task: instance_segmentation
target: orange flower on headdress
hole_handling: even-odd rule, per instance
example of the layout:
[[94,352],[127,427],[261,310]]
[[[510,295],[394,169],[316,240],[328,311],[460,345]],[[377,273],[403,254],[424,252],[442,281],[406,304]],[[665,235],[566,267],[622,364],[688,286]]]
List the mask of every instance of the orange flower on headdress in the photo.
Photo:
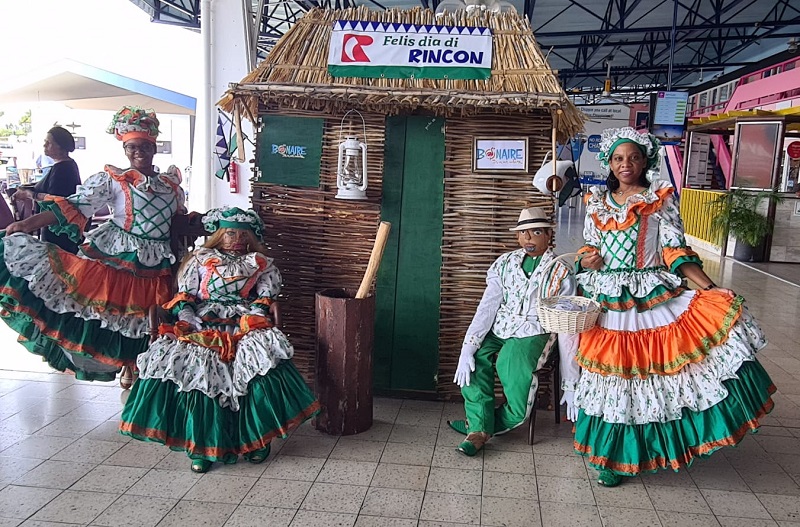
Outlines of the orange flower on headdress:
[[136,138],[142,138],[154,143],[159,133],[159,121],[154,111],[145,109],[135,106],[123,106],[114,116],[107,130],[108,133],[114,134],[117,139],[124,142]]

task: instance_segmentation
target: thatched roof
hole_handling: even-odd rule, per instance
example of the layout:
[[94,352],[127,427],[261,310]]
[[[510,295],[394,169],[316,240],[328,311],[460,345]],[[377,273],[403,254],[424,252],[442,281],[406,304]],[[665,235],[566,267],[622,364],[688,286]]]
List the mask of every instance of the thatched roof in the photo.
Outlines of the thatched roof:
[[[374,11],[363,6],[342,10],[313,9],[300,19],[279,41],[264,61],[237,84],[233,84],[218,104],[228,112],[238,109],[251,120],[257,115],[259,102],[282,108],[300,108],[338,112],[350,108],[389,114],[424,109],[439,115],[469,115],[484,111],[494,111],[499,113],[526,112],[546,110],[558,114],[557,125],[559,136],[563,139],[582,130],[585,117],[568,99],[560,86],[556,73],[550,69],[535,39],[527,18],[516,13],[500,14],[462,11],[435,16],[433,11],[419,7],[403,10]],[[335,20],[355,20],[423,25],[468,26],[488,27],[492,30],[493,56],[491,77],[485,80],[357,78],[334,78],[328,73],[327,64],[331,34]]]

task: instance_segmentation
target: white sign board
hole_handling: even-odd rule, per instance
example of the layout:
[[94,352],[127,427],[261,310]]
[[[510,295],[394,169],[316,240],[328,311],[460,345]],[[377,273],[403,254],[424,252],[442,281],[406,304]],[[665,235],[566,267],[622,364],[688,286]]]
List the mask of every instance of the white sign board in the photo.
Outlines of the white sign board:
[[481,27],[437,26],[345,20],[335,21],[331,37],[328,61],[328,72],[335,77],[395,78],[458,79],[487,79],[491,76],[492,56],[492,36],[490,28]]
[[528,172],[528,137],[512,138],[508,137],[488,138],[476,137],[474,141],[473,164],[473,171],[501,171]]

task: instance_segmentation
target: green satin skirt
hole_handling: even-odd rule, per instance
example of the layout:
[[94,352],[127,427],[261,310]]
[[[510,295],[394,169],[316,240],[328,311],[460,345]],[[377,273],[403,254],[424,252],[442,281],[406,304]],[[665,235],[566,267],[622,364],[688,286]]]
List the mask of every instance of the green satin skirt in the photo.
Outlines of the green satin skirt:
[[737,445],[748,432],[756,432],[760,425],[758,420],[772,410],[774,403],[770,397],[776,390],[764,368],[756,361],[746,361],[737,372],[738,378],[722,381],[729,393],[727,397],[712,407],[700,412],[694,412],[684,408],[680,419],[665,422],[629,425],[604,422],[601,417],[587,416],[581,409],[575,427],[574,450],[588,458],[590,465],[599,470],[608,469],[622,475],[633,476],[643,472],[653,472],[663,468],[670,468],[676,471],[683,465],[690,466],[694,459],[706,457],[721,447]]
[[286,438],[289,431],[320,412],[320,405],[291,361],[285,360],[265,375],[256,377],[248,384],[248,394],[239,398],[240,408],[238,412],[220,406],[216,398],[211,398],[198,391],[181,392],[175,383],[158,379],[139,379],[134,385],[121,415],[120,432],[139,440],[162,443],[177,451],[185,451],[190,458],[229,463],[236,463],[238,456],[264,448],[276,437]]

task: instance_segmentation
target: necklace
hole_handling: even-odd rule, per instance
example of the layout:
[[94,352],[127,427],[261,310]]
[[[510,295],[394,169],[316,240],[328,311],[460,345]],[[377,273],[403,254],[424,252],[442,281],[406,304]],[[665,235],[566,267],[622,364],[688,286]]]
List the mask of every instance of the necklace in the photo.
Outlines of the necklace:
[[637,193],[642,191],[638,189],[629,189],[624,191],[622,190],[618,190],[614,192],[614,194],[620,196],[632,193]]

